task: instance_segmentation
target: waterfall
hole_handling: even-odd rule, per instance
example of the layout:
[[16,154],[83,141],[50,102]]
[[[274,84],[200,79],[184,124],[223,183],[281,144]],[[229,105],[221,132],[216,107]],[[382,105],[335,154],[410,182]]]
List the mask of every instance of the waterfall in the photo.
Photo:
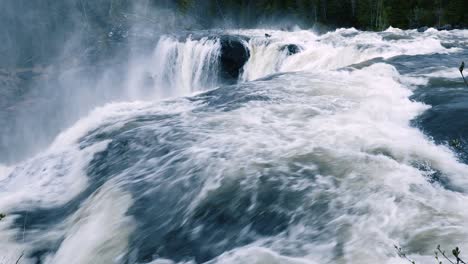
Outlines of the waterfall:
[[132,64],[130,70],[134,73],[129,75],[129,87],[131,94],[135,97],[165,98],[185,95],[214,88],[218,83],[218,69],[221,46],[218,39],[203,38],[198,40],[193,39],[189,36],[183,41],[177,40],[176,38],[168,36],[162,36],[158,42],[153,52],[149,57]]

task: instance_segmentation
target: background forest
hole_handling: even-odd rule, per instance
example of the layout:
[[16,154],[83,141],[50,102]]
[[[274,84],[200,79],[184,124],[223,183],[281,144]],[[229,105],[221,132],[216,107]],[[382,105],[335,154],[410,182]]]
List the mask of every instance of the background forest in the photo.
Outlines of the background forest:
[[369,30],[381,30],[390,26],[405,29],[425,26],[432,27],[441,27],[448,24],[455,28],[468,26],[468,0],[462,0],[211,0],[207,1],[187,0],[178,0],[178,8],[183,11],[197,10],[197,5],[207,2],[210,16],[223,16],[234,19],[238,24],[249,25],[257,23],[260,18],[268,18],[282,16],[286,16],[307,25],[319,23],[334,27],[354,27]]

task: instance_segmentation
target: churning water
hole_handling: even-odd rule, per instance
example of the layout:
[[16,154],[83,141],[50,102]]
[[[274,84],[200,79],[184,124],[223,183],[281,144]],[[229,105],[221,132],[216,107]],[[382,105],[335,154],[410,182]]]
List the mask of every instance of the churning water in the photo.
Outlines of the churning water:
[[[224,85],[218,77],[221,43],[216,37],[194,38],[162,37],[145,60],[131,69],[128,88],[134,97],[146,100],[111,103],[99,107],[59,134],[50,146],[34,157],[16,164],[0,167],[0,209],[8,215],[0,224],[0,244],[5,263],[13,261],[24,251],[24,263],[227,263],[401,263],[392,245],[400,245],[420,262],[431,261],[436,244],[468,246],[468,177],[465,137],[468,132],[468,93],[458,73],[459,62],[468,56],[468,31],[403,31],[391,28],[379,33],[342,29],[319,36],[310,31],[238,30],[222,34],[243,36],[250,55],[235,85]],[[294,43],[300,50],[293,54],[283,47]]]

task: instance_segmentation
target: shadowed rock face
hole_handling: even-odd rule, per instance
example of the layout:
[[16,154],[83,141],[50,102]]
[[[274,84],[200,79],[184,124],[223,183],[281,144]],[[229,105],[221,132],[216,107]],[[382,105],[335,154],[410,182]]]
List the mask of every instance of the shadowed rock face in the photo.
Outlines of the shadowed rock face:
[[221,45],[220,66],[220,77],[225,81],[229,83],[235,83],[239,77],[243,67],[250,57],[250,53],[249,49],[244,45],[245,41],[242,37],[232,36],[222,36],[220,41]]
[[288,55],[293,55],[298,53],[301,52],[302,48],[299,46],[295,44],[289,44],[284,46],[283,45],[282,50],[287,50]]
[[420,27],[416,30],[421,33],[426,31],[430,28],[426,26],[422,27]]
[[[236,83],[242,71],[243,67],[250,57],[250,52],[248,48],[245,43],[247,43],[248,39],[244,37],[240,36],[222,36],[220,40],[221,45],[220,66],[220,76],[222,80],[228,83]],[[302,48],[295,44],[289,44],[282,47],[282,50],[286,50],[288,55],[293,55],[301,52]]]

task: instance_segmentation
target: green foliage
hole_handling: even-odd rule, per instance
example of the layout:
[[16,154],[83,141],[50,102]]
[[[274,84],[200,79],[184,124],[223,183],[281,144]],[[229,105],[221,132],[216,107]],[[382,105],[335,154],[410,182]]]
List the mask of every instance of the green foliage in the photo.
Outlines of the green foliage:
[[[209,12],[218,16],[220,12],[231,20],[242,25],[254,25],[259,19],[279,17],[301,22],[306,25],[311,26],[316,23],[339,27],[348,27],[353,26],[361,29],[380,30],[390,26],[406,29],[423,26],[434,27],[450,24],[455,27],[468,27],[468,5],[465,0],[209,0],[205,1],[199,0],[177,0],[177,4],[180,10],[184,12],[193,7],[197,10],[213,10]],[[215,12],[214,9],[222,9]]]
[[194,1],[190,0],[177,0],[177,5],[179,9],[180,10],[184,13],[186,13],[189,9],[193,3],[192,2]]
[[413,15],[412,13],[413,9],[411,8],[411,4],[409,1],[405,0],[395,0],[391,1],[388,1],[388,4],[386,5],[386,9],[388,16],[388,22],[391,26],[399,28],[405,28],[409,26],[409,22],[411,18]]

